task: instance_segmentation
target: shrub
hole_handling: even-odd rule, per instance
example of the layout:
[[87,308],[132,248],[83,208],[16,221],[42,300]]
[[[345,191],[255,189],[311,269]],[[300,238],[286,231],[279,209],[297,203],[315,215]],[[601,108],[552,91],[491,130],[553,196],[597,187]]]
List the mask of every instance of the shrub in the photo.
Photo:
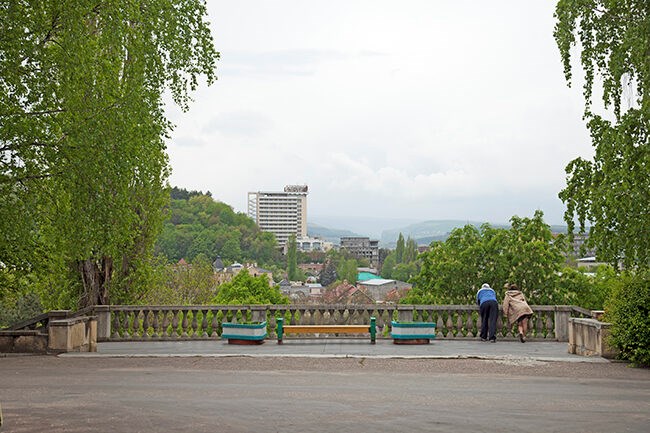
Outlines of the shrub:
[[612,323],[611,333],[612,343],[620,350],[622,358],[642,366],[650,366],[650,270],[640,272],[623,274],[620,279],[614,283],[613,289],[606,305],[606,320]]

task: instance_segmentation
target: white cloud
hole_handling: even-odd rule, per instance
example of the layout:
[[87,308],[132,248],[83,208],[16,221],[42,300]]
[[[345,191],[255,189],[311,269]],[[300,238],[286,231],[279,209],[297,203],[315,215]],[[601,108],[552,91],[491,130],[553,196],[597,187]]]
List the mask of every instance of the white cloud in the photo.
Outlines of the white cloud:
[[244,211],[247,191],[280,188],[289,183],[306,183],[310,185],[309,214],[341,212],[349,215],[405,217],[416,219],[469,218],[506,221],[512,214],[529,215],[541,207],[550,222],[561,222],[562,206],[556,196],[564,184],[564,166],[573,158],[592,154],[582,117],[583,103],[579,87],[567,88],[553,37],[553,4],[545,2],[439,2],[345,1],[309,2],[279,0],[272,2],[208,2],[216,45],[222,54],[216,85],[199,89],[189,113],[167,110],[176,127],[169,145],[173,185],[212,191],[215,196]]

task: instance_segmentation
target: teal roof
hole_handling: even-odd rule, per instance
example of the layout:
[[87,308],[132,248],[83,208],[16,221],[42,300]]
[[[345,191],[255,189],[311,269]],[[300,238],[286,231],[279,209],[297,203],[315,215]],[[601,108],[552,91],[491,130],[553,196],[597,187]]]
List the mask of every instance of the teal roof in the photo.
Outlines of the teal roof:
[[362,273],[358,273],[357,280],[358,281],[365,281],[373,279],[380,279],[381,277],[371,273],[367,272],[360,272]]

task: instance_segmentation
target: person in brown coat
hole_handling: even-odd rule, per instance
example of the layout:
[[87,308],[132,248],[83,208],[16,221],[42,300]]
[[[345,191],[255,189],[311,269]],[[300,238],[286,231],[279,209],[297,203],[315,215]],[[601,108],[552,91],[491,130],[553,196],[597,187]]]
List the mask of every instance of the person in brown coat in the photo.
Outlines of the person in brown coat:
[[532,317],[533,312],[522,293],[515,284],[511,284],[505,294],[502,307],[504,316],[507,317],[509,327],[517,321],[518,329],[518,336],[521,342],[524,343],[527,333],[529,317]]

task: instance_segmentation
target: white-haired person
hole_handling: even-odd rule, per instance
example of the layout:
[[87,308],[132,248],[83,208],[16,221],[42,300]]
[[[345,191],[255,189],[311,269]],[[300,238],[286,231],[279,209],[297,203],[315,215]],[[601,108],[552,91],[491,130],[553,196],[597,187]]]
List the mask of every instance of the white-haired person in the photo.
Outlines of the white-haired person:
[[496,327],[499,309],[495,291],[486,283],[484,283],[477,293],[476,298],[479,309],[481,320],[481,328],[480,335],[481,341],[489,341],[495,344],[496,340]]

